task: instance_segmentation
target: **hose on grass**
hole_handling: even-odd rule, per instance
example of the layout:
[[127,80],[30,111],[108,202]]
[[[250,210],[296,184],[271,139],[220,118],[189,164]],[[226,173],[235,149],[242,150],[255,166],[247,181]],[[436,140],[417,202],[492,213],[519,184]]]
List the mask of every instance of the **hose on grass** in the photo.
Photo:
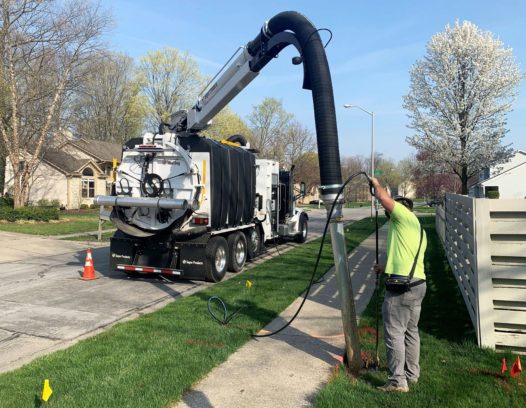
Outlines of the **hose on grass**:
[[[208,306],[207,304],[209,314],[211,315],[214,320],[223,325],[225,325],[229,323],[243,308],[238,308],[234,313],[228,314],[227,306],[221,298],[217,296],[213,296],[208,299]],[[223,318],[219,318],[216,313],[212,309],[212,305],[214,302],[219,304],[222,308],[223,312]]]
[[[277,334],[282,331],[294,321],[302,309],[306,301],[312,287],[315,282],[315,278],[318,268],[329,224],[335,207],[338,202],[338,200],[348,183],[358,176],[363,175],[366,177],[369,184],[371,194],[373,194],[373,189],[371,181],[366,172],[361,171],[350,175],[340,188],[335,198],[332,203],[327,219],[322,236],[322,238],[316,260],[309,283],[306,289],[301,303],[292,318],[280,328],[274,331],[262,334],[252,334],[252,337],[259,338],[272,336]],[[209,300],[209,312],[213,318],[222,324],[227,324],[239,311],[239,310],[229,315],[225,304],[220,297],[213,296]],[[210,309],[210,303],[212,299],[222,304],[224,312],[224,319],[219,319],[214,315],[213,315]]]

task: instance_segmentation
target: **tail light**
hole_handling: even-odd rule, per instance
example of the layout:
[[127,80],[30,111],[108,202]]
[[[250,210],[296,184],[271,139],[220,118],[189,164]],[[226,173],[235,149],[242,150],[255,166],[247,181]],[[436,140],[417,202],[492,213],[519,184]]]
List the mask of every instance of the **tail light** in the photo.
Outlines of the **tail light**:
[[209,221],[209,218],[207,217],[194,217],[192,222],[197,225],[208,225]]

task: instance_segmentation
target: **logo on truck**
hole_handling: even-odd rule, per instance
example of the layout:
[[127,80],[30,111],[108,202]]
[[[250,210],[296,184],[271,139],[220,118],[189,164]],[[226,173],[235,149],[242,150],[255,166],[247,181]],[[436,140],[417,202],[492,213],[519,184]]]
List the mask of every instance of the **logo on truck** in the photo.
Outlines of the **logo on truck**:
[[114,258],[130,259],[131,257],[131,256],[116,254],[117,253],[112,253],[111,257],[112,256]]
[[196,261],[183,259],[182,262],[183,264],[196,265],[204,265],[204,262],[200,261]]

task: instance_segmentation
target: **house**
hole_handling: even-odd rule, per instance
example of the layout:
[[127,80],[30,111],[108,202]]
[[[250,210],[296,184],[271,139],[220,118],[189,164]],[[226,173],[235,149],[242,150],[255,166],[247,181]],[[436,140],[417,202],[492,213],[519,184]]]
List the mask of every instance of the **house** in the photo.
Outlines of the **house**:
[[[29,204],[35,204],[41,200],[58,200],[61,206],[67,209],[78,209],[85,205],[92,205],[94,195],[109,195],[111,191],[113,159],[120,163],[122,146],[118,144],[81,138],[77,140],[69,135],[64,138],[62,142],[48,148],[44,153],[41,161],[31,178],[29,197]],[[13,182],[13,174],[11,165],[8,160],[6,168],[4,193],[9,192]],[[24,152],[24,158],[19,165],[23,167],[30,157],[30,152]]]
[[526,151],[518,149],[508,162],[489,169],[485,169],[480,173],[478,182],[472,185],[469,190],[469,196],[479,198],[488,197],[488,193],[492,191],[497,192],[499,198],[526,198],[526,183],[523,181],[526,180]]

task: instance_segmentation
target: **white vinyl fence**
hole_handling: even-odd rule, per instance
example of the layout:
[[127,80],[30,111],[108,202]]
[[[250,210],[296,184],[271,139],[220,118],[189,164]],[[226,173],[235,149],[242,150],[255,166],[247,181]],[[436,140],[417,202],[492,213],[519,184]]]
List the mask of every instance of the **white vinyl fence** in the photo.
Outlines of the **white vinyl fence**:
[[447,194],[444,208],[438,207],[436,218],[436,229],[444,246],[450,266],[455,276],[477,334],[479,345],[493,348],[498,350],[509,349],[519,353],[526,353],[526,199],[479,199],[453,194]]

